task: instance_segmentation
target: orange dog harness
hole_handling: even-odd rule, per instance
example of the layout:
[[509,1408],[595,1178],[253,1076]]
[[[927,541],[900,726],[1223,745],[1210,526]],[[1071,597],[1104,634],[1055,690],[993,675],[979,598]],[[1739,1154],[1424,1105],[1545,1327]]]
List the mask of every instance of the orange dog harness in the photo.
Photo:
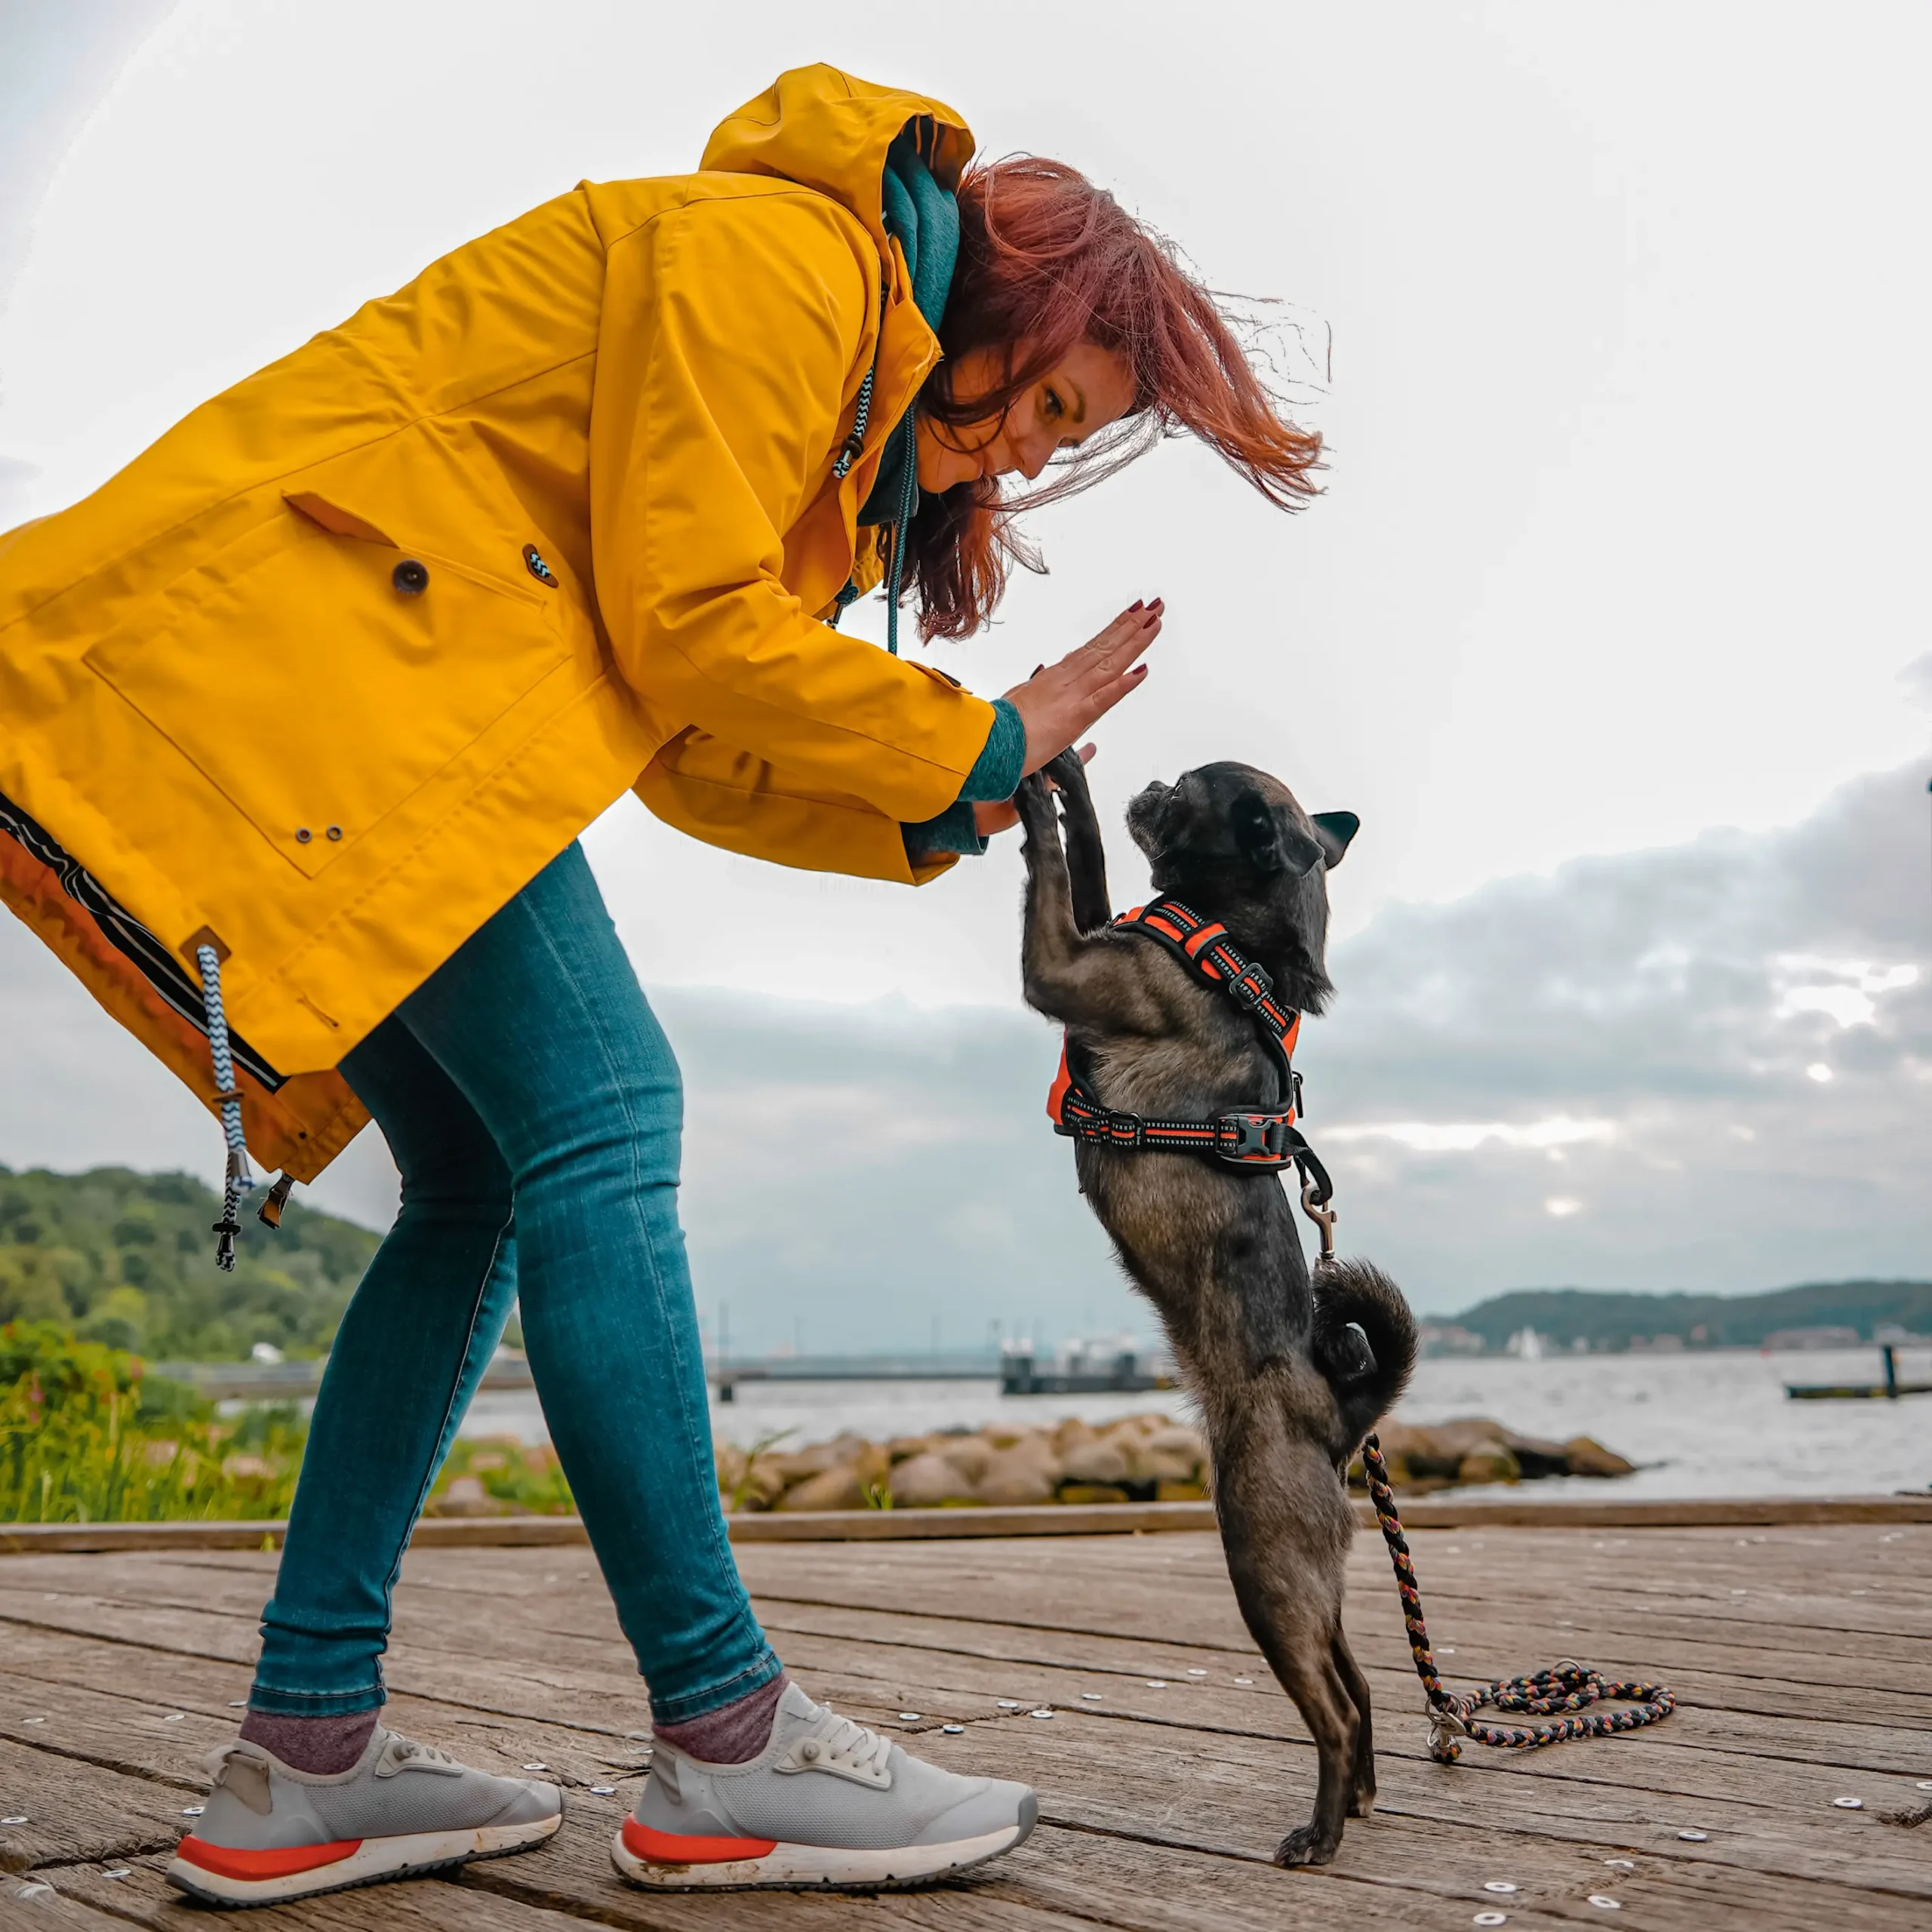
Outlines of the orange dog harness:
[[1146,1149],[1210,1153],[1237,1168],[1274,1172],[1293,1165],[1301,1170],[1318,1205],[1325,1204],[1333,1192],[1327,1174],[1295,1124],[1301,1106],[1301,1078],[1291,1065],[1301,1015],[1273,999],[1272,978],[1258,963],[1248,961],[1232,943],[1223,924],[1204,919],[1177,900],[1164,897],[1115,918],[1113,928],[1152,938],[1175,955],[1193,974],[1227,992],[1253,1019],[1278,1065],[1278,1091],[1275,1106],[1229,1110],[1208,1121],[1146,1117],[1107,1108],[1074,1072],[1066,1044],[1046,1109],[1058,1134],[1122,1150]]

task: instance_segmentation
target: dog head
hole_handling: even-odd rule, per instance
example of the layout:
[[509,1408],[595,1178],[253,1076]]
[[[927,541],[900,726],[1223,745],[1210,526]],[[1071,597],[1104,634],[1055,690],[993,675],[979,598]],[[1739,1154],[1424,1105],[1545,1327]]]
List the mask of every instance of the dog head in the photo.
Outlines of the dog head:
[[1172,786],[1152,783],[1131,801],[1126,817],[1130,833],[1149,860],[1153,886],[1226,924],[1235,940],[1269,969],[1282,996],[1298,1009],[1318,1014],[1332,988],[1324,965],[1328,910],[1324,875],[1340,862],[1359,823],[1346,811],[1309,815],[1279,780],[1247,764],[1224,761],[1189,771]]

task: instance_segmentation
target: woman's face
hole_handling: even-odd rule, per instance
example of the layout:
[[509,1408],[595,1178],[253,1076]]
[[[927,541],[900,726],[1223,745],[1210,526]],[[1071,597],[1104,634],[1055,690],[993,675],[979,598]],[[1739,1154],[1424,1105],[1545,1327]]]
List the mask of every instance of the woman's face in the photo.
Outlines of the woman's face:
[[[1040,474],[1057,449],[1078,444],[1124,415],[1133,403],[1135,385],[1126,359],[1115,352],[1083,343],[1072,348],[1017,399],[1007,412],[961,427],[934,422],[922,414],[915,417],[918,480],[921,491],[937,494],[965,481],[1018,472],[1031,481]],[[1008,364],[1003,352],[991,347],[967,352],[954,366],[952,393],[962,404],[992,392],[1004,380]],[[1016,362],[1024,362],[1029,346],[1023,339],[1013,352]]]

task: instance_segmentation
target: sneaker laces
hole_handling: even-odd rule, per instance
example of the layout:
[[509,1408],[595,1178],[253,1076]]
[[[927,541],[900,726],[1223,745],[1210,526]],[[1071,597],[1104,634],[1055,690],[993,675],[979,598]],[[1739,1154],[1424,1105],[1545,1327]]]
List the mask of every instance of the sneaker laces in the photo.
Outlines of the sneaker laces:
[[885,1777],[893,1740],[828,1709],[820,1725],[794,1745],[793,1755],[802,1763],[821,1768],[853,1770],[874,1782]]
[[463,1769],[459,1761],[449,1752],[440,1748],[430,1746],[396,1733],[389,1732],[385,1755],[392,1764],[399,1765],[414,1762]]

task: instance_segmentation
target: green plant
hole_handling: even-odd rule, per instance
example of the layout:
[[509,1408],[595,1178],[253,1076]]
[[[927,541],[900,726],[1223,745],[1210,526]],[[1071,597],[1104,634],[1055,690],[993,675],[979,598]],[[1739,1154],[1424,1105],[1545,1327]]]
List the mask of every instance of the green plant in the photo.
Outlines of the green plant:
[[293,1411],[248,1412],[230,1423],[181,1385],[146,1377],[139,1358],[99,1342],[78,1340],[70,1329],[52,1321],[13,1321],[0,1327],[0,1521],[43,1522],[266,1518],[286,1515],[301,1460],[304,1434]]
[[459,1438],[453,1444],[432,1489],[432,1497],[443,1495],[451,1482],[463,1476],[475,1476],[491,1499],[508,1505],[517,1513],[572,1515],[577,1512],[573,1496],[553,1448],[547,1443],[531,1445],[508,1436],[480,1438]]
[[751,1490],[754,1473],[759,1458],[796,1432],[794,1427],[770,1432],[757,1438],[745,1454],[743,1464],[731,1491],[728,1509],[734,1512],[741,1510]]

